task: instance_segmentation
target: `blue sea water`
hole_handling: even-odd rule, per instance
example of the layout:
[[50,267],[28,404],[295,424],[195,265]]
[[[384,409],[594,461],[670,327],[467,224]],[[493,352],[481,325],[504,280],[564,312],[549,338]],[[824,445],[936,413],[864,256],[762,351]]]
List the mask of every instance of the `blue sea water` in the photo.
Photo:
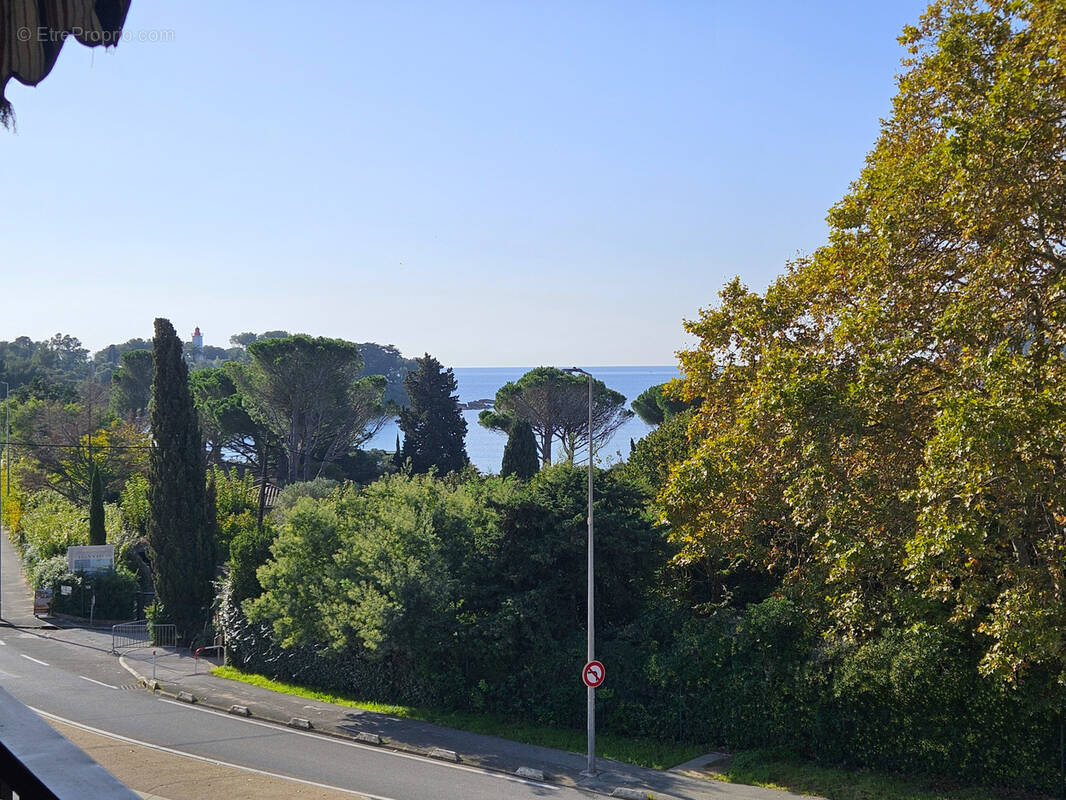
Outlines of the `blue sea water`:
[[[626,397],[626,408],[641,393],[651,386],[663,383],[680,376],[676,366],[627,366],[623,367],[588,367],[588,371],[596,378]],[[509,381],[517,381],[530,367],[459,367],[454,369],[460,402],[466,403],[477,400],[494,398],[497,390]],[[499,473],[506,438],[504,434],[484,429],[478,422],[478,410],[463,411],[467,423],[466,448],[472,463],[483,473]],[[623,460],[628,456],[631,440],[638,440],[653,429],[634,416],[615,433],[609,442],[597,451],[597,460],[605,466]],[[390,423],[363,447],[393,451],[398,431],[397,423]]]

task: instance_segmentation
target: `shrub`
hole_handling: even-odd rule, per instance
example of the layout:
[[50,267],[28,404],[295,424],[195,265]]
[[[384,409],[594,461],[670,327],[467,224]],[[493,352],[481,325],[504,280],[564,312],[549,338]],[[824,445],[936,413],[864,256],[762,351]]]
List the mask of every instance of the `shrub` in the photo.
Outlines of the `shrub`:
[[[92,598],[95,593],[96,599],[95,611],[90,615],[96,620],[128,620],[133,619],[138,581],[132,573],[120,566],[116,569],[92,574],[67,572],[52,578],[52,612],[88,618],[92,609]],[[65,596],[60,588],[64,585],[71,586],[71,593]]]

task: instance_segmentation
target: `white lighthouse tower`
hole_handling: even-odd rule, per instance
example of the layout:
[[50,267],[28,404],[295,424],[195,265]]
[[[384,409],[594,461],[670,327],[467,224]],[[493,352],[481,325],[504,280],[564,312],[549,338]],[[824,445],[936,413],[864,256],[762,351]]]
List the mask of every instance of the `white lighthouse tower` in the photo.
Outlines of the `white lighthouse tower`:
[[203,337],[199,327],[197,326],[192,335],[192,344],[195,351],[193,355],[194,360],[199,362],[203,360]]

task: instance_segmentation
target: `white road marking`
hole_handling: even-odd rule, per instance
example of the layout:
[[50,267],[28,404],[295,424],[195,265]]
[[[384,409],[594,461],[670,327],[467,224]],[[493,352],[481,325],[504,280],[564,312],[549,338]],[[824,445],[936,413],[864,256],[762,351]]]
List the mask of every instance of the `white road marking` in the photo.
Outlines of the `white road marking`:
[[560,787],[552,784],[531,780],[470,766],[451,763],[423,756],[362,744],[337,737],[296,730],[280,724],[234,716],[228,713],[163,698],[158,698],[159,702],[175,705],[185,710],[216,715],[232,721],[269,728],[279,733],[303,736],[331,743],[405,759],[413,760],[442,767],[500,779],[510,782],[532,786],[558,792]]
[[2,640],[0,640],[0,646],[6,646],[6,642]]
[[118,690],[119,687],[109,684],[84,676],[78,676],[82,679],[107,688]]
[[43,666],[51,666],[46,662],[42,661],[25,654],[19,654],[24,658]]
[[183,757],[214,765],[240,770],[254,774],[348,794],[373,800],[395,800],[391,798],[367,793],[271,772],[194,754],[135,739],[99,729],[57,716],[31,706],[29,708],[40,716],[89,732],[134,745],[144,747],[171,755]]

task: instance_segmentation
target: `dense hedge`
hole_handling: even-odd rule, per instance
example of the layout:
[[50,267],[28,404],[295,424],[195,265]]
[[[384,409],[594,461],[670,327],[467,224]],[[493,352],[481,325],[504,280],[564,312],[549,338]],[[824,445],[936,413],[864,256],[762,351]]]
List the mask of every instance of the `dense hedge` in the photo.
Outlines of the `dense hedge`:
[[[75,573],[66,572],[50,579],[52,594],[52,612],[88,618],[92,609],[92,595],[96,596],[96,605],[92,617],[99,620],[130,620],[135,619],[136,597],[139,587],[138,578],[122,566],[116,569],[89,575],[81,572]],[[65,596],[60,588],[65,585],[71,587],[71,593]]]
[[[867,645],[819,640],[789,601],[772,598],[741,613],[727,613],[680,624],[652,613],[600,643],[599,655],[608,667],[608,681],[598,694],[598,718],[601,731],[692,742],[732,750],[785,746],[799,755],[825,763],[952,777],[967,783],[1047,791],[1059,786],[1059,718],[1052,706],[978,675],[976,649],[934,630],[890,631]],[[584,722],[584,689],[578,677],[585,644],[581,636],[520,653],[501,653],[498,677],[464,673],[464,655],[456,652],[438,671],[411,669],[411,664],[372,661],[352,654],[317,654],[314,647],[279,648],[266,627],[252,625],[229,603],[224,618],[231,664],[280,679],[353,694],[370,700],[493,711],[541,723],[580,729]]]
[[[584,726],[585,692],[578,675],[585,656],[583,593],[584,477],[578,471],[553,468],[527,483],[491,482],[448,487],[430,478],[392,477],[355,502],[351,494],[301,501],[282,521],[272,547],[264,535],[235,541],[232,575],[244,609],[259,608],[260,620],[251,623],[237,604],[227,601],[222,619],[232,664],[263,674],[383,702],[490,711],[544,724],[576,728]],[[885,630],[863,642],[830,637],[792,601],[779,596],[697,617],[666,590],[670,577],[646,566],[664,561],[655,530],[635,512],[641,498],[624,482],[602,475],[598,532],[598,655],[608,667],[608,681],[597,694],[600,729],[626,735],[656,737],[733,750],[782,746],[818,761],[957,778],[964,782],[1048,791],[1057,786],[1058,718],[1054,705],[1025,686],[1011,688],[978,672],[981,649],[976,639],[929,625]],[[361,630],[344,593],[365,603],[372,584],[390,609],[377,638]],[[429,563],[443,586],[429,598],[423,584]],[[283,615],[290,646],[281,647],[274,625]],[[363,560],[339,569],[338,562],[367,547]],[[319,570],[312,589],[299,577],[310,565]],[[269,586],[269,602],[248,601]]]

